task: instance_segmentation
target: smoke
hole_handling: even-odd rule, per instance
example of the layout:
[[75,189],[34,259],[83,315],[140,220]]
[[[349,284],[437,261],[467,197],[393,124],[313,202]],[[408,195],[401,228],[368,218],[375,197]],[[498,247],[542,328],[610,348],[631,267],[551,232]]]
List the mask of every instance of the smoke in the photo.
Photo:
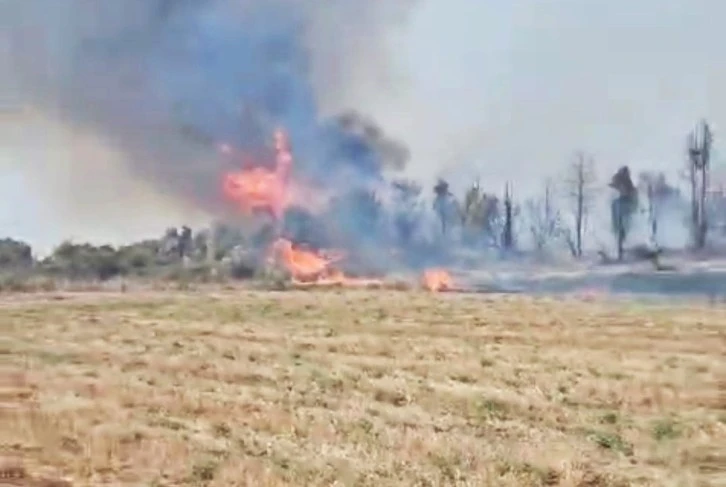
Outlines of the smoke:
[[[625,164],[636,174],[644,170],[664,171],[671,183],[679,183],[678,171],[683,167],[685,136],[702,116],[710,120],[715,131],[714,184],[718,184],[720,129],[726,125],[726,98],[720,88],[726,84],[726,61],[720,51],[725,4],[716,0],[659,0],[592,2],[569,0],[498,2],[446,1],[302,0],[128,0],[122,1],[60,0],[6,0],[0,3],[0,37],[0,79],[0,89],[14,90],[41,109],[43,115],[98,139],[123,165],[125,177],[147,182],[148,190],[215,211],[217,176],[224,168],[208,145],[219,140],[241,145],[260,142],[277,120],[286,123],[292,134],[294,153],[308,175],[324,178],[333,186],[380,173],[381,167],[400,167],[396,149],[383,162],[380,150],[359,154],[352,166],[344,160],[362,146],[368,150],[376,144],[345,138],[335,120],[342,113],[358,111],[385,129],[386,138],[403,141],[410,157],[404,171],[428,188],[442,175],[459,195],[463,184],[478,175],[486,191],[498,193],[509,180],[519,200],[540,192],[545,177],[558,178],[577,149],[594,155],[601,188],[597,196],[604,209],[591,222],[604,228],[589,241],[611,240],[606,185],[611,174]],[[84,173],[99,160],[69,157],[64,182],[48,175],[49,182],[72,188],[68,217],[90,217],[96,201],[83,196],[89,185]],[[22,161],[39,180],[49,172],[36,161]],[[672,225],[682,227],[680,217],[674,215]]]
[[[68,205],[67,219],[94,215],[94,188],[125,177],[170,200],[211,213],[221,211],[220,176],[233,162],[217,156],[214,145],[223,142],[242,149],[269,146],[272,130],[281,125],[290,133],[297,167],[306,177],[336,184],[380,179],[385,170],[403,168],[409,155],[404,144],[390,139],[355,103],[352,94],[358,84],[385,90],[385,73],[391,72],[387,59],[387,33],[408,9],[406,1],[394,7],[382,2],[347,0],[304,2],[292,0],[134,0],[100,2],[84,0],[11,0],[0,7],[9,49],[0,59],[2,72],[11,75],[0,79],[2,92],[14,92],[21,103],[32,106],[41,117],[45,130],[25,131],[25,138],[47,143],[49,134],[63,134],[57,145],[67,148],[65,157],[46,159],[46,167],[26,168],[48,193],[49,188]],[[115,191],[114,203],[123,208],[131,199]],[[96,146],[95,156],[80,148],[82,143]],[[111,160],[122,168],[102,170]],[[98,207],[97,220],[110,217]]]

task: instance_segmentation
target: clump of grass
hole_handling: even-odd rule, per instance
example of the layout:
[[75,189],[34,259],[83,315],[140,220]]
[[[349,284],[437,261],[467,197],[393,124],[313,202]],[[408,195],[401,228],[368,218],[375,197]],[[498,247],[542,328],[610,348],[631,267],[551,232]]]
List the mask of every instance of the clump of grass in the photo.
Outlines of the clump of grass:
[[559,485],[561,473],[551,468],[539,467],[527,462],[501,462],[496,469],[498,474],[502,476],[512,476],[517,477],[521,482],[526,482],[530,485],[552,486]]
[[451,377],[452,380],[465,384],[474,384],[477,382],[477,378],[475,376],[468,374],[462,373],[458,373],[460,374],[453,374]]
[[600,423],[612,425],[617,423],[618,421],[618,415],[614,412],[609,412],[604,414],[603,414],[600,419]]
[[653,439],[657,441],[662,441],[676,438],[680,436],[680,432],[677,427],[676,423],[670,420],[659,420],[653,425],[652,432]]
[[213,425],[214,434],[220,437],[229,438],[232,433],[232,428],[225,422],[220,422]]
[[291,277],[290,273],[278,266],[271,266],[260,267],[254,274],[255,282],[255,287],[262,290],[279,291],[283,291],[289,289],[292,285]]
[[461,455],[454,453],[445,455],[437,453],[429,453],[429,459],[432,464],[438,468],[443,478],[449,483],[454,484],[463,480],[464,480],[462,472],[463,460]]
[[156,426],[168,429],[174,431],[180,431],[185,429],[185,425],[181,422],[170,418],[162,417],[151,421],[148,423],[152,426]]
[[375,391],[374,395],[374,399],[379,402],[386,403],[399,407],[406,405],[409,401],[409,398],[405,392],[400,390],[394,389],[379,388]]
[[509,405],[505,402],[500,400],[489,398],[474,401],[474,407],[472,412],[472,416],[481,421],[487,421],[496,419],[501,420],[506,419],[508,416]]
[[219,465],[217,461],[209,459],[200,463],[193,465],[190,477],[192,482],[203,483],[211,482],[215,476]]
[[599,431],[591,431],[588,436],[595,444],[604,449],[621,453],[627,456],[633,455],[633,449],[632,445],[624,440],[619,434]]
[[493,359],[485,357],[482,357],[479,361],[480,366],[484,368],[486,368],[491,367],[495,365],[495,361]]

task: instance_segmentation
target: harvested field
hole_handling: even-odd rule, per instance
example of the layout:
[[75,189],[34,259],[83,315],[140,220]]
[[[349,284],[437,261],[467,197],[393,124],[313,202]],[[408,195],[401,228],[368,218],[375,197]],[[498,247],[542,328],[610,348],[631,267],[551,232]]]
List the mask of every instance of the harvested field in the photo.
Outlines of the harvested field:
[[[506,296],[430,295],[421,292],[330,291],[258,292],[254,291],[75,295],[60,298],[4,299],[0,304],[0,437],[8,475],[68,478],[75,485],[215,486],[398,485],[588,486],[633,485],[726,485],[726,308],[716,307],[657,307],[653,305]],[[54,485],[15,478],[8,485]]]

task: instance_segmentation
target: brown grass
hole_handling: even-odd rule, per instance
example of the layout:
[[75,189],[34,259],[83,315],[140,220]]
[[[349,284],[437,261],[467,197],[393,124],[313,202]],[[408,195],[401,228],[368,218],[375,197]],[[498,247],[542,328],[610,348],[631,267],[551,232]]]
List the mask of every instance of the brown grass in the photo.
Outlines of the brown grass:
[[622,485],[726,485],[726,309],[670,307],[514,297],[440,295],[406,292],[340,291],[271,293],[248,291],[198,292],[180,293],[81,294],[71,297],[6,299],[0,303],[0,453],[17,471],[66,478],[76,485],[215,486],[346,485],[599,486]]

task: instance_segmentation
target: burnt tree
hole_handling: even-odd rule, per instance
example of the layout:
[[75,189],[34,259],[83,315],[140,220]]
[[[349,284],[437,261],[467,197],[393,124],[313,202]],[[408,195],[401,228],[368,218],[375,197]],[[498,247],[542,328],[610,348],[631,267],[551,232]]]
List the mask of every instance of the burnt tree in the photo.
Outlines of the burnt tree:
[[434,193],[434,200],[433,207],[440,221],[442,235],[446,235],[449,227],[448,225],[451,218],[452,206],[452,198],[453,196],[450,190],[448,182],[440,178],[433,189]]
[[488,246],[499,247],[501,243],[501,236],[502,218],[499,198],[482,190],[477,179],[467,190],[458,208],[463,240],[471,244],[479,244],[484,243]]
[[616,191],[616,195],[611,203],[611,219],[613,232],[616,238],[618,260],[622,261],[624,254],[624,245],[631,227],[633,214],[636,212],[638,205],[638,192],[632,180],[628,166],[623,166],[614,174],[609,185],[612,188]]
[[506,251],[514,249],[514,235],[513,226],[514,212],[511,187],[510,183],[506,183],[503,202],[504,210],[504,219],[502,233],[502,248]]
[[570,167],[569,174],[566,180],[567,190],[567,196],[571,203],[574,232],[568,236],[568,242],[573,257],[579,258],[582,257],[584,245],[584,236],[587,225],[587,218],[592,202],[593,194],[593,186],[596,178],[595,174],[593,158],[582,152],[578,152]]
[[554,189],[551,179],[546,179],[543,192],[541,197],[528,200],[526,207],[528,211],[529,221],[529,228],[533,241],[534,247],[538,252],[542,252],[548,245],[552,241],[562,236],[563,231],[561,213],[555,206],[554,201]]
[[641,173],[639,177],[639,184],[641,191],[646,197],[646,209],[648,220],[651,245],[659,248],[659,223],[666,206],[680,196],[678,190],[667,182],[665,175],[661,172],[653,172],[647,171]]
[[690,184],[691,198],[691,219],[690,223],[692,240],[694,248],[698,250],[703,249],[706,244],[708,230],[707,199],[709,184],[710,161],[713,136],[709,124],[704,120],[699,125],[688,137],[688,163],[687,172]]

